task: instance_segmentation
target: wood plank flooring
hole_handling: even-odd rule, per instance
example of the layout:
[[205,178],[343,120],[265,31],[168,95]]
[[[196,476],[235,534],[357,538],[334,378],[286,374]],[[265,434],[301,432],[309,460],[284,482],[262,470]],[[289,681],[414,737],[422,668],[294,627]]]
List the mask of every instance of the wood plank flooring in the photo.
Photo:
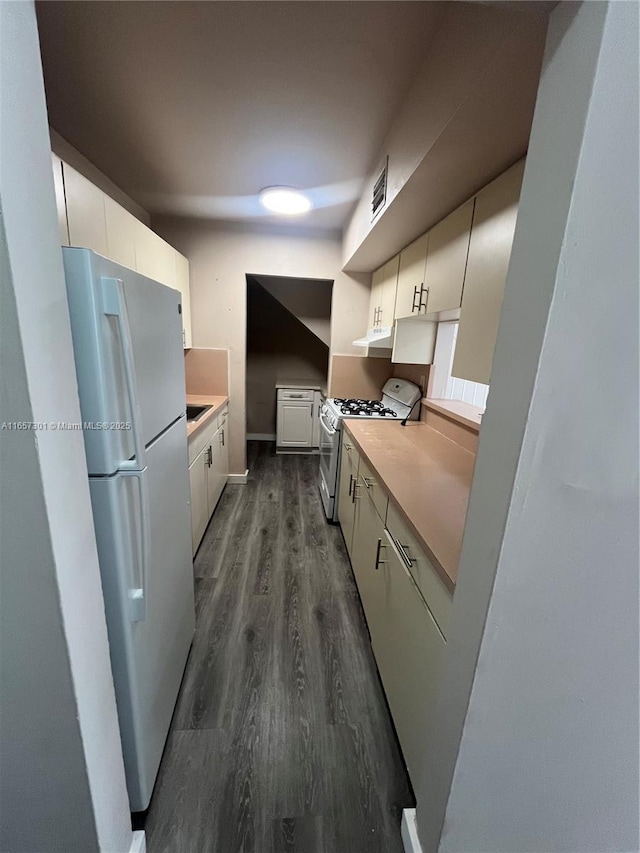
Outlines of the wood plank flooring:
[[414,803],[377,674],[355,584],[340,530],[325,521],[317,486],[318,458],[310,456],[276,456],[272,443],[253,442],[249,444],[249,482],[244,486],[227,486],[195,558],[197,629],[146,823],[148,853],[403,853],[399,826],[402,809]]

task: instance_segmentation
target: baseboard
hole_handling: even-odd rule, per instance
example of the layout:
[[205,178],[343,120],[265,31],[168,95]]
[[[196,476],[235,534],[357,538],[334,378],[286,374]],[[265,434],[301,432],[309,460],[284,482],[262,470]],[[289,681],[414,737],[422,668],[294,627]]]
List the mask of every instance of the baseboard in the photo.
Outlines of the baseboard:
[[249,472],[249,469],[247,469],[244,474],[229,474],[227,477],[227,484],[246,484]]
[[146,839],[145,832],[141,830],[137,830],[139,831],[134,831],[129,853],[146,853]]
[[276,441],[276,434],[256,433],[248,433],[246,436],[246,440],[248,441],[252,440],[257,441]]
[[405,853],[422,853],[422,848],[418,836],[416,820],[416,809],[403,809],[401,825],[401,833]]

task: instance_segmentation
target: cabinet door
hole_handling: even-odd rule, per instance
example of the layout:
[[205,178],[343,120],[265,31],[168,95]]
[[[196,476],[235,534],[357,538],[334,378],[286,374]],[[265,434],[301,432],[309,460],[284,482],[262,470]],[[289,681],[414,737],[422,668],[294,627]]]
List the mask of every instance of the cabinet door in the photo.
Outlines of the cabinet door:
[[208,444],[196,458],[189,469],[190,491],[192,542],[192,554],[195,554],[207,526],[210,515],[208,509],[207,486],[208,458]]
[[132,214],[112,199],[105,195],[104,199],[107,243],[107,256],[112,260],[132,270],[136,270],[135,237],[138,221]]
[[479,192],[476,198],[457,339],[452,369],[452,376],[486,384],[490,383],[492,362],[517,216],[518,204],[524,168],[523,159]]
[[60,158],[56,155],[52,153],[52,165],[53,171],[54,185],[60,244],[63,246],[69,246],[69,237],[67,219],[64,185],[63,172],[63,164]]
[[192,344],[191,315],[190,298],[190,267],[188,259],[176,251],[175,256],[176,277],[175,281],[176,287],[182,294],[182,312],[183,334],[183,344],[185,348],[190,348]]
[[399,255],[397,255],[384,265],[384,278],[381,285],[380,310],[378,317],[378,325],[383,326],[392,326],[394,321],[394,315],[396,298],[399,263]]
[[343,431],[340,472],[338,487],[338,516],[349,555],[352,557],[355,508],[354,495],[354,484],[358,479],[359,455],[355,447]]
[[313,412],[314,406],[313,401],[306,402],[284,401],[280,400],[277,407],[277,445],[284,447],[310,447],[312,442],[313,422]]
[[439,223],[430,231],[424,281],[428,294],[426,300],[426,311],[430,313],[459,308],[461,304],[474,204],[473,198]]
[[381,589],[377,593],[377,607],[379,611],[375,631],[371,631],[372,646],[406,764],[414,787],[420,783],[420,772],[425,766],[425,753],[428,743],[427,732],[432,719],[439,684],[443,653],[446,643],[386,530],[384,531],[384,561],[376,574]]
[[388,501],[388,495],[379,482],[377,477],[367,463],[364,458],[361,458],[359,463],[358,480],[360,484],[366,491],[381,519],[384,523],[386,520]]
[[423,317],[414,316],[414,318],[407,318],[399,319],[396,324],[391,361],[395,363],[412,364],[432,364],[434,360],[437,329],[438,324]]
[[395,312],[395,319],[415,316],[419,313],[424,313],[424,309],[419,308],[421,290],[425,280],[425,267],[427,256],[427,250],[429,242],[429,234],[425,233],[402,251],[399,257],[399,266]]
[[104,197],[104,193],[97,187],[70,166],[65,163],[63,169],[69,233],[69,242],[72,246],[92,249],[102,255],[107,257],[107,244]]
[[389,534],[396,544],[398,552],[402,549],[411,563],[409,571],[417,585],[442,634],[446,638],[449,634],[450,625],[452,616],[453,596],[452,592],[447,588],[431,562],[422,549],[416,537],[409,529],[395,503],[390,500],[386,521],[386,526]]
[[220,429],[215,434],[210,446],[210,464],[207,470],[207,484],[208,514],[209,518],[213,513],[226,483],[228,470],[228,457],[224,429]]
[[386,541],[384,537],[384,525],[370,497],[360,480],[356,484],[354,523],[351,561],[372,641],[380,632],[382,583],[381,579],[380,568],[386,558]]
[[385,269],[384,265],[373,273],[372,278],[372,284],[370,296],[369,310],[368,329],[372,329],[379,324],[378,319],[379,311],[381,303],[382,288],[384,280]]
[[135,240],[136,268],[138,272],[154,280],[176,289],[176,274],[175,251],[172,247],[150,229],[139,221],[135,229]]

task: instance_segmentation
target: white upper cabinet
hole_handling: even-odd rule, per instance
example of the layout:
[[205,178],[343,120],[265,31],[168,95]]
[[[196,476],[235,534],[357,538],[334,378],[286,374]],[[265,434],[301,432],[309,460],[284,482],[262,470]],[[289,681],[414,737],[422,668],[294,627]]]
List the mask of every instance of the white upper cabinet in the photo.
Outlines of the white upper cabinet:
[[452,369],[452,376],[486,384],[490,383],[493,356],[517,216],[518,205],[525,161],[521,160],[478,193],[476,199],[460,316],[460,321]]
[[63,175],[61,159],[56,155],[52,153],[52,162],[56,205],[60,242],[62,246],[69,246],[69,238]]
[[190,299],[190,267],[188,259],[175,250],[176,280],[176,287],[180,292],[182,296],[183,341],[185,348],[191,348],[192,344],[191,318]]
[[368,329],[393,325],[399,264],[399,256],[398,254],[373,273],[370,300]]
[[69,245],[77,247],[89,248],[102,255],[107,257],[107,241],[104,196],[103,192],[69,165],[65,163],[63,168],[67,218],[69,231]]
[[135,242],[136,268],[138,272],[154,280],[158,281],[176,289],[176,274],[175,251],[169,244],[142,223],[138,222],[135,231]]
[[421,298],[425,279],[425,265],[427,258],[427,249],[429,242],[429,233],[425,233],[402,250],[399,257],[399,267],[395,313],[395,320],[415,316],[425,311],[425,303]]
[[425,293],[423,297],[427,313],[437,312],[460,308],[461,304],[475,199],[471,199],[431,229],[429,233],[428,250],[424,275],[424,283]]
[[128,211],[56,155],[52,153],[52,164],[61,244],[91,249],[121,265],[136,271],[156,281],[180,291],[182,298],[183,341],[185,349],[192,346],[191,326],[189,261]]
[[136,271],[135,236],[139,221],[128,211],[108,196],[104,195],[104,199],[107,241],[107,256],[114,261]]

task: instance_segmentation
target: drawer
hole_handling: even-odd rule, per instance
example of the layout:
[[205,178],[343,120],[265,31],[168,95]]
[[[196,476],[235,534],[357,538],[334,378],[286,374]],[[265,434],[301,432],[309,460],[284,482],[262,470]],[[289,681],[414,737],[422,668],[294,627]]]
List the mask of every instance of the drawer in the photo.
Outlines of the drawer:
[[200,431],[188,441],[188,457],[189,467],[193,462],[199,455],[203,448],[211,442],[218,429],[218,424],[219,416],[217,415],[208,421],[206,425],[202,427]]
[[358,480],[362,487],[360,493],[367,493],[380,517],[384,523],[387,515],[387,509],[389,501],[387,493],[381,485],[378,478],[373,472],[363,456],[361,457],[358,475]]
[[359,452],[353,441],[344,428],[342,431],[342,453],[348,458],[356,473],[358,465]]
[[314,390],[308,389],[278,389],[277,396],[277,400],[293,400],[314,402]]
[[445,585],[437,571],[428,558],[419,544],[417,538],[409,528],[394,502],[389,501],[386,523],[387,530],[398,546],[398,551],[405,562],[436,622],[445,638],[447,637],[450,625],[453,600],[452,594]]

